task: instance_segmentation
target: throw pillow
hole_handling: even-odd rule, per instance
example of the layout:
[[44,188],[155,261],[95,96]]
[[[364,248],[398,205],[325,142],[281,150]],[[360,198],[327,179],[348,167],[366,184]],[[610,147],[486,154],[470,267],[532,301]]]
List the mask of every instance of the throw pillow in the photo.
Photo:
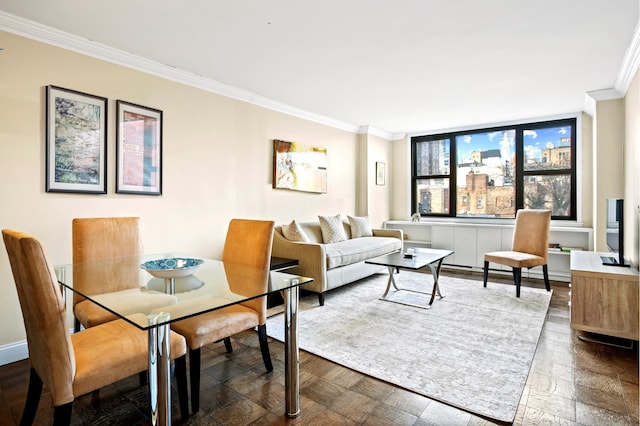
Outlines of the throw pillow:
[[333,243],[347,240],[344,230],[343,224],[339,214],[335,216],[318,216],[321,228],[324,243]]
[[283,225],[282,230],[283,234],[288,240],[298,242],[310,242],[309,238],[305,233],[301,226],[294,220],[288,225]]
[[368,216],[360,217],[355,217],[347,216],[350,225],[351,233],[352,238],[367,237],[372,237],[373,235],[372,229],[369,220]]

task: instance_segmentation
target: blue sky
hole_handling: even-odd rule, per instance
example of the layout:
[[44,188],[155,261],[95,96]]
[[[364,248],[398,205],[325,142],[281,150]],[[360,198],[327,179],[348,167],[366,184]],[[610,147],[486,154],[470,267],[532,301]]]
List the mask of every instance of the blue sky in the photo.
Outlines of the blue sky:
[[[494,149],[509,148],[511,154],[515,153],[515,130],[507,130],[503,131],[476,133],[459,136],[457,138],[457,156],[459,161],[463,158],[470,158],[470,152],[478,150],[483,151]],[[527,157],[532,158],[539,158],[541,149],[548,147],[553,147],[568,146],[570,142],[570,126],[564,126],[562,127],[547,128],[524,131],[524,147]],[[563,141],[563,138],[567,140],[567,142]]]
[[511,153],[515,153],[515,130],[506,130],[508,131],[489,132],[469,134],[456,137],[457,147],[457,151],[458,163],[463,159],[467,159],[471,157],[471,151],[484,151],[494,149],[509,148]]
[[524,131],[524,148],[526,157],[532,159],[536,159],[541,157],[541,150],[546,148],[570,146],[570,139],[571,135],[569,126],[564,127],[548,128]]

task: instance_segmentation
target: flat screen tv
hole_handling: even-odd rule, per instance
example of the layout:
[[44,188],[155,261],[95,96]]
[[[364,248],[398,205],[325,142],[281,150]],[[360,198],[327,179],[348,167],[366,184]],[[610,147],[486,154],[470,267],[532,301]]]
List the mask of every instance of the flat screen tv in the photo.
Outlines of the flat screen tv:
[[601,256],[603,265],[618,266],[622,266],[626,267],[630,266],[624,259],[624,199],[619,199],[610,198],[606,200],[606,244],[611,255]]

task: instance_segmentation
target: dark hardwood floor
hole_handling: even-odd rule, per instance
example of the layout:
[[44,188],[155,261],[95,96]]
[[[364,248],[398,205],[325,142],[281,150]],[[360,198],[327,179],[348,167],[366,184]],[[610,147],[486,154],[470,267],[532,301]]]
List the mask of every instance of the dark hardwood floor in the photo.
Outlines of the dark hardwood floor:
[[[222,343],[205,347],[202,352],[202,387],[200,412],[190,417],[186,424],[198,425],[488,425],[493,423],[468,413],[366,376],[301,351],[301,418],[288,420],[284,416],[284,363],[283,344],[274,340],[269,340],[275,370],[271,373],[265,373],[255,332],[246,332],[233,339],[234,352],[227,354]],[[638,354],[637,343],[631,350],[582,341],[569,325],[569,289],[567,283],[552,282],[553,295],[542,334],[514,425],[637,425],[639,421],[638,410]],[[101,390],[98,397],[88,395],[75,399],[71,424],[84,425],[148,425],[148,387],[140,387],[138,377],[134,376]],[[0,367],[0,425],[18,425],[27,390],[29,362],[25,360]],[[50,394],[44,389],[35,424],[42,425],[51,424],[53,411]],[[174,388],[173,399],[173,424],[181,424],[176,393]],[[481,280],[481,275],[444,271],[441,277],[456,276]],[[540,280],[524,279],[523,285],[544,288]],[[317,296],[304,294],[303,303],[317,303]],[[491,281],[510,282],[509,277],[491,275]]]

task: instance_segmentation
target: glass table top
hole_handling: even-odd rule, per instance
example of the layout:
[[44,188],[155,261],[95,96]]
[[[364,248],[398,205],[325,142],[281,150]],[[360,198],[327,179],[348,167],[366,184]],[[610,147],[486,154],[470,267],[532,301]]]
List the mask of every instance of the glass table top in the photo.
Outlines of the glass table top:
[[210,259],[194,258],[190,256],[171,256],[169,260],[161,254],[117,258],[63,265],[57,265],[55,269],[61,285],[73,291],[74,304],[85,298],[142,329],[176,321],[244,302],[284,290],[289,290],[305,283],[312,282],[311,278]]

